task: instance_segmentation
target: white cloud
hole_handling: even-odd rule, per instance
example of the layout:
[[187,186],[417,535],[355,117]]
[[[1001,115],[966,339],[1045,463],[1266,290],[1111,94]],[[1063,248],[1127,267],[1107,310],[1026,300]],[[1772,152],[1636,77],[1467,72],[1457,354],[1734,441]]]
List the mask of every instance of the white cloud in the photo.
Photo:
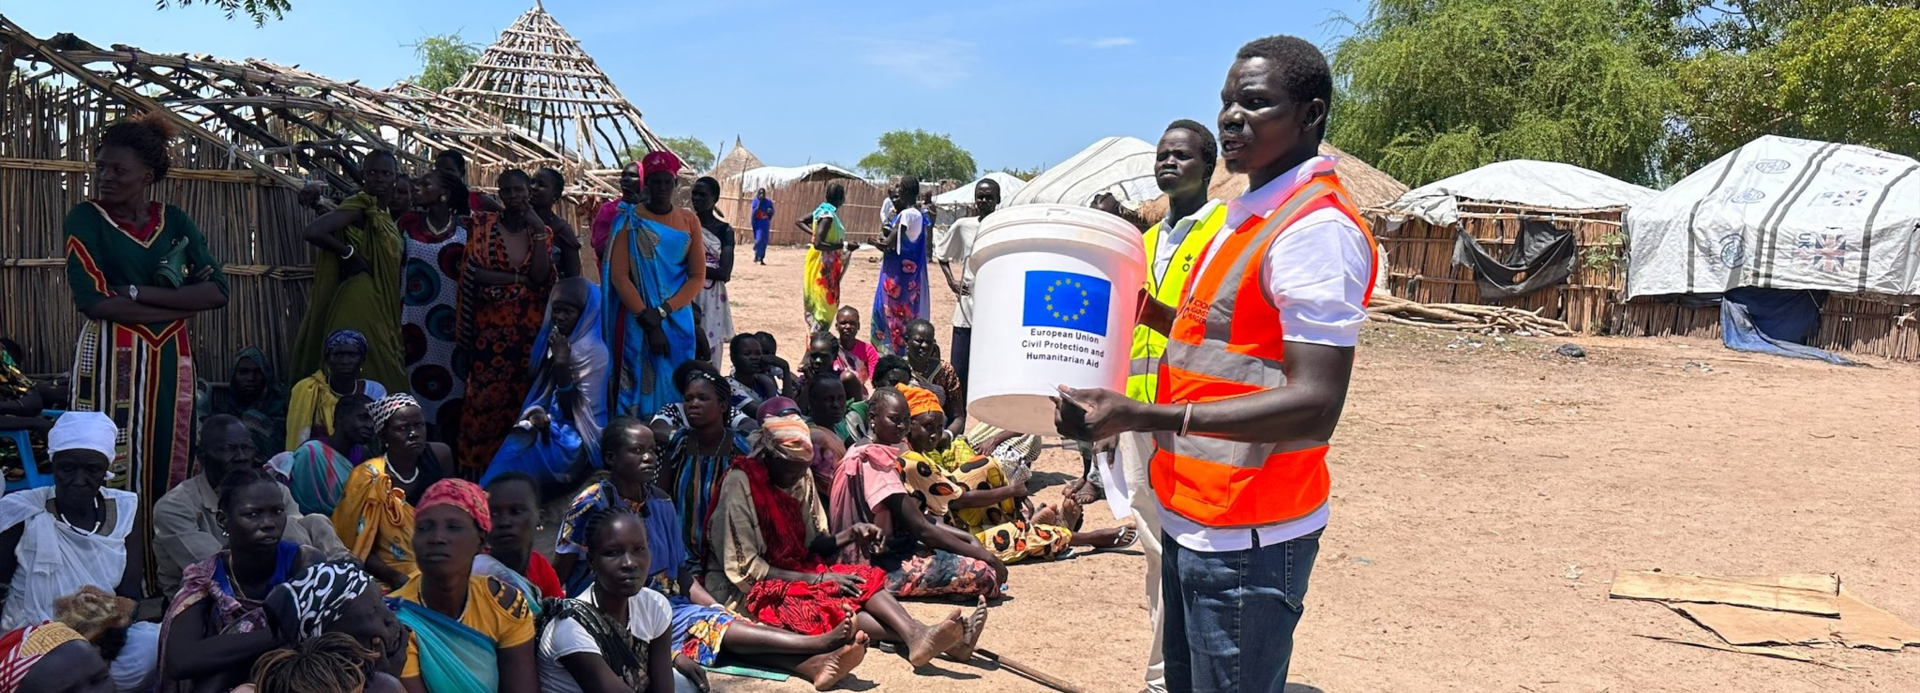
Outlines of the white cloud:
[[861,40],[864,45],[861,54],[862,61],[902,78],[928,88],[946,88],[956,85],[970,76],[975,59],[974,44],[950,39],[926,40],[875,39]]
[[1118,36],[1093,39],[1077,38],[1070,38],[1062,41],[1065,45],[1098,49],[1120,48],[1134,45],[1138,41],[1131,37]]

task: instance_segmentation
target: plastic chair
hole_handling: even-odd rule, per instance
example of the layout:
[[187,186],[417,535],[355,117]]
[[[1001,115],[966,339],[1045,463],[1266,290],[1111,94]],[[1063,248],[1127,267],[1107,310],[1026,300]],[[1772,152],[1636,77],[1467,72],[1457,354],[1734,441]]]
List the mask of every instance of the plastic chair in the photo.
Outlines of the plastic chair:
[[[54,482],[50,469],[42,469],[42,463],[35,458],[29,430],[0,431],[0,439],[13,441],[19,451],[25,476],[18,480],[8,480],[5,484],[5,492],[10,493],[36,488],[52,486]],[[65,411],[45,410],[41,414],[51,419],[57,419]]]

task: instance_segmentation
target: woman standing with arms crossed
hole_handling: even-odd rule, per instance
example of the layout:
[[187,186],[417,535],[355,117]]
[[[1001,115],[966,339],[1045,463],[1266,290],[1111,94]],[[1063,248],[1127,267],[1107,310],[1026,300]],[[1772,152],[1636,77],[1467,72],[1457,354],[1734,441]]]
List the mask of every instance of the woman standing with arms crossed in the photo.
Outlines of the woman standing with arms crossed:
[[[194,391],[193,356],[187,320],[200,312],[222,308],[227,303],[227,284],[221,267],[193,220],[180,209],[150,199],[152,185],[165,178],[171,164],[167,146],[177,133],[161,115],[134,115],[107,128],[94,154],[93,197],[69,211],[64,223],[67,276],[76,308],[87,318],[77,340],[72,378],[73,410],[106,413],[119,432],[109,468],[113,473],[112,486],[138,494],[138,524],[148,528],[152,501],[188,476]],[[142,566],[150,583],[154,577],[151,565]]]
[[306,241],[318,249],[309,309],[296,337],[294,373],[315,373],[322,367],[325,339],[341,329],[360,332],[369,344],[363,377],[380,383],[387,392],[409,391],[402,360],[401,321],[401,268],[404,251],[398,228],[387,207],[397,193],[398,163],[393,153],[381,150],[367,154],[362,163],[363,191],[345,200],[336,209],[315,219],[301,232]]

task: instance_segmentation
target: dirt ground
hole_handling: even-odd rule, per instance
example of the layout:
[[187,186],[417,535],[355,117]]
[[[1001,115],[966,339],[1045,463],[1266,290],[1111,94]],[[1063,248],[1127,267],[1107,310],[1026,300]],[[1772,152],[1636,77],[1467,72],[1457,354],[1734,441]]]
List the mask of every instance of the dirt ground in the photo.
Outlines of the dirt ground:
[[[1332,522],[1324,537],[1292,666],[1295,691],[1509,691],[1539,693],[1619,691],[1920,691],[1920,652],[1814,651],[1815,657],[1851,670],[1686,647],[1637,637],[1652,634],[1708,643],[1713,636],[1659,605],[1605,598],[1615,570],[1645,569],[1730,575],[1836,572],[1854,593],[1914,623],[1920,618],[1920,366],[1883,363],[1856,369],[1740,354],[1700,340],[1580,338],[1584,360],[1552,354],[1562,340],[1463,338],[1440,332],[1368,327],[1333,460]],[[1143,556],[1133,551],[1101,553],[1054,563],[1013,566],[1011,598],[993,608],[982,646],[1098,692],[1137,692],[1149,636],[1141,589]],[[744,247],[731,292],[737,327],[774,331],[790,360],[804,348],[799,294],[802,251],[777,248],[757,267]],[[937,662],[915,675],[899,657],[875,649],[843,689],[934,687],[947,692],[1045,690],[995,666]],[[1038,466],[1048,500],[1081,469],[1073,449],[1052,444]],[[869,311],[877,267],[866,250],[853,261],[842,302]],[[809,691],[798,679],[781,684],[715,675],[716,691]],[[931,310],[945,340],[952,302],[938,280]],[[1103,501],[1088,509],[1090,528],[1115,524]],[[909,608],[924,619],[945,613],[952,605],[913,603]]]

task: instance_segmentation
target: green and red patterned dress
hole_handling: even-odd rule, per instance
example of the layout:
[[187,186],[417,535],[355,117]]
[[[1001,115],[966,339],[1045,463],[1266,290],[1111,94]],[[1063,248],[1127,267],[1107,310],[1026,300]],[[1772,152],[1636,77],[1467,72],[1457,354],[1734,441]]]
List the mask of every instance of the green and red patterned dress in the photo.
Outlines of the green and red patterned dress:
[[[190,476],[194,386],[194,362],[187,320],[139,325],[88,319],[78,336],[72,375],[72,410],[105,412],[119,428],[109,487],[132,491],[140,498],[138,520],[147,527],[152,504],[166,491]],[[114,219],[99,205],[86,201],[71,209],[64,223],[68,281],[76,307],[83,312],[117,294],[113,287],[172,284],[155,276],[169,254],[182,261],[181,276],[192,277],[210,267],[207,279],[227,291],[225,274],[193,220],[176,207],[155,202],[145,227]]]

